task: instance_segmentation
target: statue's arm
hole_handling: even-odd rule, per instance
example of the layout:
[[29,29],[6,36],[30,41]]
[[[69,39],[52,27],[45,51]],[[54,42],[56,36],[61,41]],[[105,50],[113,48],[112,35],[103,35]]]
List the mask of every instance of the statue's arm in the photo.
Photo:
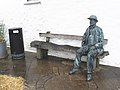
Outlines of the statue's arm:
[[98,42],[94,45],[97,47],[103,47],[104,39],[104,35],[102,29],[99,31]]
[[87,28],[83,36],[83,38],[81,44],[82,46],[86,45],[86,39],[89,33],[88,34],[89,30],[88,32],[89,28]]

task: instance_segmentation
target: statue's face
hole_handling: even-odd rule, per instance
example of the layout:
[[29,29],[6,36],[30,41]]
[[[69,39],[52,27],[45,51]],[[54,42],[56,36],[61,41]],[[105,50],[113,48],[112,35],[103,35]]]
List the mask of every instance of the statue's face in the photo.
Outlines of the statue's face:
[[94,25],[98,22],[96,20],[92,19],[90,19],[90,26],[93,25]]

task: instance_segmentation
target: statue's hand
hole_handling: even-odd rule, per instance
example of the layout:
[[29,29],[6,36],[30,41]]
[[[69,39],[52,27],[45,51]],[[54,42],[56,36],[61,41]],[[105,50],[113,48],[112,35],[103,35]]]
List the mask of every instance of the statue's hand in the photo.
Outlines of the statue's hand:
[[102,41],[101,43],[96,43],[95,46],[96,47],[98,48],[103,46],[103,45]]
[[97,48],[93,45],[94,46],[89,46],[89,49],[92,50],[96,49]]
[[84,44],[83,49],[87,51],[89,48],[86,44],[85,46]]

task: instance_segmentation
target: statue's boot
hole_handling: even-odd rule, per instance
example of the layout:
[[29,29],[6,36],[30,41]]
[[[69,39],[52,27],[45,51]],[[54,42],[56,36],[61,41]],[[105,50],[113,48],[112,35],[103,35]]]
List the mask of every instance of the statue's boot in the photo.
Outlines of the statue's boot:
[[69,72],[69,76],[70,75],[75,73],[79,70],[81,62],[80,58],[78,59],[79,58],[75,58],[75,59],[72,70]]
[[93,78],[92,73],[87,73],[87,81],[91,81]]
[[69,73],[69,75],[71,75],[75,73],[80,69],[78,68],[73,68]]
[[69,75],[76,73],[79,69],[81,64],[81,57],[80,53],[76,53],[76,56],[75,61],[74,61],[72,70],[69,72]]

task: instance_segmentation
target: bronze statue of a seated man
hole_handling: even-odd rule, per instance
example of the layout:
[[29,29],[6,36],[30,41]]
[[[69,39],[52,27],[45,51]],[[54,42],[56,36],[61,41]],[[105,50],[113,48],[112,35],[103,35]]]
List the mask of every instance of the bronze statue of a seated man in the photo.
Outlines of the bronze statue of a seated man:
[[97,55],[103,53],[104,49],[103,50],[103,45],[104,35],[102,29],[100,27],[96,26],[96,24],[98,21],[96,16],[95,15],[91,15],[88,19],[90,20],[90,26],[87,28],[85,33],[84,34],[82,42],[82,47],[76,51],[76,55],[72,70],[69,72],[70,75],[76,73],[74,72],[78,71],[81,65],[81,58],[83,55],[87,55],[87,63],[88,61],[87,66],[87,80],[89,81],[93,79],[93,74],[92,76],[93,70],[93,61],[96,56]]

